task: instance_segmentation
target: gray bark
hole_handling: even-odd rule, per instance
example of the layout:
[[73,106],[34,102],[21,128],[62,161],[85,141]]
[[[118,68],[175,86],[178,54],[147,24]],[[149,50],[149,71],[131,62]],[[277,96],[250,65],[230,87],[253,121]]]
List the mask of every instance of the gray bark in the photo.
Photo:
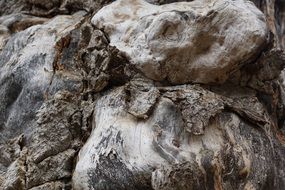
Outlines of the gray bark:
[[[49,1],[21,0],[6,1],[0,0],[0,189],[8,190],[83,189],[153,189],[157,190],[236,189],[272,189],[283,190],[285,185],[285,107],[285,75],[283,70],[285,66],[284,41],[284,4],[281,0],[269,1],[253,1],[262,13],[250,2],[242,0],[219,0],[184,2],[160,1],[127,0],[107,1],[53,0]],[[183,42],[176,36],[179,32],[184,34]],[[184,20],[192,15],[193,20]]]

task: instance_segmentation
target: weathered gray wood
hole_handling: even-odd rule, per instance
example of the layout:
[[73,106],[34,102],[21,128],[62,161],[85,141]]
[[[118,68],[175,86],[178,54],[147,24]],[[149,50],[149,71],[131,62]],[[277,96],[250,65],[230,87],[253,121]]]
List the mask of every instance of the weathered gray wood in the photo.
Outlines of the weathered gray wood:
[[[254,2],[265,14],[261,13],[251,2],[242,0],[218,0],[182,2],[171,4],[172,0],[149,0],[150,4],[140,0],[119,0],[96,12],[110,1],[53,0],[49,1],[31,0],[0,1],[0,189],[30,189],[34,190],[87,189],[153,189],[157,190],[238,189],[272,189],[283,190],[285,182],[285,133],[284,126],[285,85],[284,78],[285,55],[282,49],[282,15],[281,1]],[[269,28],[274,34],[269,36]]]

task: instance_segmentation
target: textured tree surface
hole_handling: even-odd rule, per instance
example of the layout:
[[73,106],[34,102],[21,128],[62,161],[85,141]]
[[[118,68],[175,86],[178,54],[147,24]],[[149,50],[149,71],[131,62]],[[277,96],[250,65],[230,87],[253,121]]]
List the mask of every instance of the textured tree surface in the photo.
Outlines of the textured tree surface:
[[21,0],[0,0],[0,190],[59,190],[63,189],[86,190],[144,189],[165,190],[201,190],[205,189],[246,190],[272,189],[283,190],[285,185],[285,74],[283,70],[285,66],[285,0],[196,0],[192,1],[166,0]]

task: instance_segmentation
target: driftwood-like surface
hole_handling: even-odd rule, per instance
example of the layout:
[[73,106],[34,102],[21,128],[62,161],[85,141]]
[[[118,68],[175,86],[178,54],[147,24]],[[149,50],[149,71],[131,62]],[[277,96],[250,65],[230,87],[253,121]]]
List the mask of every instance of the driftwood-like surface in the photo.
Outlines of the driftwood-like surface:
[[0,0],[0,190],[59,190],[64,189],[85,190],[143,189],[166,190],[198,190],[202,189],[249,190],[270,189],[283,190],[285,185],[285,76],[283,70],[285,66],[284,41],[284,3],[280,0],[269,1],[225,0],[198,0],[185,2],[170,0],[120,0],[114,1],[48,0]]
[[121,51],[126,53],[133,65],[144,73],[144,75],[152,79],[160,81],[166,80],[173,84],[183,84],[191,82],[200,83],[222,83],[227,79],[229,74],[235,71],[248,61],[254,59],[267,42],[269,33],[266,24],[265,17],[250,1],[234,1],[220,0],[211,2],[201,1],[194,1],[187,3],[183,2],[158,6],[152,5],[142,0],[119,0],[103,8],[93,17],[92,22],[96,27],[104,30],[110,38],[110,44],[117,47]]

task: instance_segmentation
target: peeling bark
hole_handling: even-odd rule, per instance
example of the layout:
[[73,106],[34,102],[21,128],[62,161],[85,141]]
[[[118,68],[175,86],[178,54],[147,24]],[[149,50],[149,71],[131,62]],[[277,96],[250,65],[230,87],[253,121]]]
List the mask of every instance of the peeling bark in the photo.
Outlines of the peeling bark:
[[252,0],[257,8],[250,1],[214,0],[207,1],[137,0],[100,1],[60,0],[43,1],[31,0],[0,1],[0,189],[29,189],[33,190],[58,189],[119,189],[192,190],[201,189],[284,189],[285,183],[284,145],[285,141],[285,86],[283,69],[285,65],[284,42],[284,4],[281,0],[267,1]]

